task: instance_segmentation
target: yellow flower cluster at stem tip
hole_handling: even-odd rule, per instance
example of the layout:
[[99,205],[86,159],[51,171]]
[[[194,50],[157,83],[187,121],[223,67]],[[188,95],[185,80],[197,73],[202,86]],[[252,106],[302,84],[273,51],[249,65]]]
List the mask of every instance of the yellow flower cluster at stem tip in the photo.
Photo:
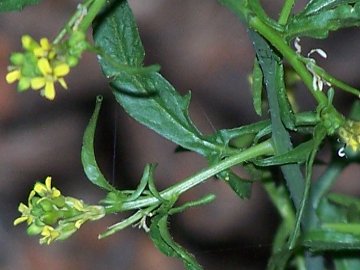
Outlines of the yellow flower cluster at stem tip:
[[28,227],[27,232],[31,235],[40,235],[40,244],[49,244],[57,240],[63,240],[69,237],[81,227],[87,220],[97,220],[105,216],[105,210],[103,206],[95,205],[87,205],[81,200],[71,197],[62,196],[61,191],[51,185],[51,177],[47,177],[44,183],[36,182],[28,198],[28,206],[21,202],[19,205],[18,210],[22,215],[14,220],[14,225],[26,222]]
[[338,132],[339,136],[341,139],[346,145],[346,146],[350,147],[352,151],[357,152],[360,148],[360,122],[349,120],[347,120],[344,125],[339,128]]
[[10,58],[11,65],[8,68],[8,72],[6,76],[6,81],[10,84],[18,81],[18,91],[24,91],[30,88],[34,90],[41,90],[41,94],[49,100],[53,100],[55,97],[55,83],[59,83],[65,89],[67,89],[67,85],[63,77],[67,75],[70,71],[70,68],[64,57],[59,54],[60,50],[49,42],[47,38],[41,38],[39,43],[34,40],[33,38],[28,35],[24,35],[22,38],[22,45],[24,52],[13,53]]

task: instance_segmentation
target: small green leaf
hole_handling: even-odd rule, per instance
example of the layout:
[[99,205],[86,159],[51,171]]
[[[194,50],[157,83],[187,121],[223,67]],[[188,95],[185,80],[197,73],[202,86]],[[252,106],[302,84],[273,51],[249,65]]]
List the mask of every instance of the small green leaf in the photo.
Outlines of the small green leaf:
[[25,7],[29,5],[33,5],[37,4],[42,0],[0,0],[0,12],[16,11],[20,11],[21,10]]
[[360,121],[360,102],[359,100],[355,100],[352,105],[351,108],[351,110],[349,114],[349,118],[350,118],[355,121]]
[[111,59],[122,65],[126,65],[133,68],[134,70],[143,68],[144,55],[144,51],[133,15],[128,5],[127,1],[113,1],[105,12],[106,16],[100,16],[98,19],[94,29],[94,39],[96,44],[108,57],[100,57],[99,61],[103,71],[107,78],[111,79],[110,84],[113,89],[113,93],[118,103],[122,105],[126,112],[137,121],[184,148],[192,150],[206,156],[212,155],[224,151],[224,146],[204,137],[196,128],[190,119],[188,113],[188,109],[190,98],[190,94],[182,96],[176,91],[172,85],[157,72],[128,72],[113,65],[107,58]]
[[127,198],[127,201],[131,201],[135,200],[140,197],[140,196],[143,192],[147,186],[149,181],[149,178],[153,176],[152,175],[154,169],[154,165],[152,164],[146,164],[142,177],[138,186],[134,192]]
[[352,250],[360,250],[360,235],[339,232],[326,230],[316,229],[305,233],[303,240],[303,245],[308,248],[313,252],[324,251],[329,251]]
[[337,6],[345,4],[355,3],[358,1],[356,0],[310,0],[304,9],[301,13],[301,15],[305,15],[307,16],[318,13],[319,12],[324,10],[328,10],[332,9]]
[[222,179],[224,179],[229,185],[234,192],[242,199],[247,199],[251,197],[252,186],[252,182],[241,178],[230,170],[221,173]]
[[280,110],[281,118],[282,121],[286,128],[293,130],[295,129],[295,118],[292,107],[289,100],[287,93],[287,90],[285,86],[284,75],[284,69],[283,65],[279,65],[278,75],[276,78],[276,86],[278,93],[278,101]]
[[337,232],[341,233],[352,234],[360,236],[360,223],[323,223],[321,227],[326,230],[334,231]]
[[252,78],[251,88],[253,100],[253,105],[256,113],[260,116],[262,115],[262,99],[263,79],[263,74],[258,62],[255,58],[254,65],[252,75],[251,80]]
[[236,141],[242,137],[246,135],[256,135],[263,130],[270,126],[270,121],[268,120],[263,120],[265,121],[261,121],[247,125],[236,128],[230,129],[219,130],[214,136],[216,140],[220,140],[226,145],[232,140]]
[[191,208],[206,205],[204,204],[208,204],[214,201],[216,197],[214,194],[207,194],[199,199],[192,201],[187,202],[180,206],[170,209],[168,213],[171,215],[183,212],[188,209]]
[[286,247],[284,247],[284,248],[277,252],[272,255],[269,261],[267,268],[267,270],[281,270],[285,269],[286,265],[288,261],[292,255],[293,254],[293,250],[290,250]]
[[262,160],[258,160],[254,162],[258,166],[270,166],[286,164],[295,163],[303,163],[307,160],[308,156],[313,149],[314,147],[314,143],[313,139],[303,143],[297,146],[286,153],[278,155],[273,156]]
[[328,195],[328,200],[331,202],[342,206],[349,207],[352,205],[356,206],[356,208],[360,210],[360,200],[359,198],[347,195],[335,193],[332,193]]
[[353,254],[345,254],[335,255],[335,259],[333,260],[335,265],[336,270],[349,270],[360,269],[360,260],[357,253]]
[[184,248],[174,241],[169,231],[168,226],[168,219],[169,215],[168,212],[171,208],[173,203],[170,203],[170,205],[163,205],[158,214],[152,218],[151,222],[150,231],[150,236],[154,244],[161,252],[167,256],[172,257],[176,257],[182,260],[184,265],[187,270],[201,270],[203,269],[197,262],[193,255],[188,252]]
[[94,138],[97,120],[101,106],[102,101],[103,97],[99,95],[96,100],[96,104],[94,112],[84,133],[83,140],[83,144],[81,152],[81,158],[84,171],[89,180],[94,184],[100,187],[109,191],[116,191],[116,189],[111,185],[109,183],[105,178],[97,164],[95,157],[94,148]]
[[[334,31],[342,28],[356,26],[360,26],[360,2],[356,1],[335,1],[333,5],[327,6],[332,9],[323,8],[316,12],[301,13],[298,15],[293,17],[290,21],[285,32],[287,39],[291,39],[298,36],[305,36],[322,39],[327,37],[330,31]],[[351,5],[346,3],[350,2],[355,3]],[[339,5],[342,2],[347,2],[344,4]]]

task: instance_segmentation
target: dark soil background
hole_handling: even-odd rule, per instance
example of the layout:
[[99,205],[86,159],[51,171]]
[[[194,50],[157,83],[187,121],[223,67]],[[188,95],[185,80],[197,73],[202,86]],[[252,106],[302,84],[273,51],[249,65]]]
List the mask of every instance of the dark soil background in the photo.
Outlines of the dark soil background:
[[[26,202],[28,194],[36,180],[43,180],[50,174],[53,178],[53,184],[61,189],[63,194],[80,198],[89,203],[96,203],[104,194],[86,180],[80,161],[80,151],[83,132],[90,117],[98,94],[104,95],[104,105],[100,116],[96,142],[97,158],[106,176],[118,187],[134,188],[147,162],[159,163],[156,176],[158,188],[164,188],[206,166],[201,157],[191,153],[174,154],[175,145],[141,126],[127,116],[115,102],[105,80],[102,76],[94,55],[86,54],[78,67],[74,68],[68,78],[69,91],[58,88],[56,100],[50,103],[33,90],[20,94],[15,91],[15,85],[6,85],[5,78],[9,53],[21,49],[20,37],[27,33],[38,39],[45,36],[52,39],[77,6],[78,0],[44,0],[40,5],[27,8],[21,13],[0,14],[0,269],[73,270],[118,269],[151,270],[184,269],[179,261],[164,256],[154,248],[144,231],[133,228],[129,228],[105,240],[97,240],[97,235],[110,225],[122,219],[124,215],[114,215],[97,222],[85,224],[80,231],[68,240],[48,246],[39,246],[37,237],[28,237],[25,232],[25,225],[12,226],[12,222],[18,215],[17,208],[20,201]],[[161,73],[183,94],[192,91],[191,114],[193,120],[204,133],[211,133],[214,129],[229,128],[254,121],[258,119],[252,107],[251,96],[247,79],[252,67],[254,53],[245,30],[234,15],[213,0],[171,0],[131,0],[146,51],[148,64],[158,63],[162,66]],[[277,216],[260,185],[255,184],[251,200],[242,201],[222,182],[211,181],[183,195],[182,201],[196,198],[211,191],[217,195],[217,200],[210,205],[188,211],[171,219],[171,229],[176,239],[194,253],[206,270],[227,269],[265,269],[277,223]],[[328,59],[317,61],[333,74],[354,86],[360,87],[360,29],[347,29],[331,35],[327,41],[302,40],[304,53],[313,48],[323,48],[328,54]],[[335,187],[341,191],[354,195],[360,194],[359,165],[348,167]],[[335,102],[343,113],[347,114],[354,97],[336,91]],[[302,108],[313,108],[314,102],[303,87],[299,86],[295,92]],[[267,11],[276,18],[282,0],[264,1]],[[304,6],[304,1],[298,1],[297,10]]]

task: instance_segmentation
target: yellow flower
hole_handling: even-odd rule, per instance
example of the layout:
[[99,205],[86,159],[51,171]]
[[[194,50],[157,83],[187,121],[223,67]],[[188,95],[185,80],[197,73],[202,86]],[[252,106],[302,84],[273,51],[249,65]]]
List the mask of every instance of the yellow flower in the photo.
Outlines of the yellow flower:
[[55,187],[51,187],[51,178],[52,177],[48,176],[45,181],[45,185],[41,183],[37,182],[34,187],[33,191],[34,191],[39,195],[42,197],[48,196],[52,198],[56,198],[60,196],[61,196],[61,192],[56,188]]
[[49,245],[52,241],[56,240],[60,235],[60,233],[52,227],[47,225],[45,225],[42,230],[41,233],[42,237],[43,236],[40,240],[40,244],[44,244],[45,243]]
[[85,209],[83,201],[75,198],[69,197],[67,197],[66,200],[66,202],[68,206],[77,210],[81,212],[85,211]]
[[41,58],[38,62],[38,67],[40,71],[43,76],[41,77],[36,77],[31,80],[31,88],[37,90],[43,88],[42,93],[45,97],[51,100],[55,99],[55,90],[54,83],[58,81],[61,84],[63,88],[68,89],[65,81],[62,77],[68,74],[70,70],[69,66],[65,63],[58,64],[53,67],[50,65],[49,60],[45,58]]
[[33,50],[34,55],[40,58],[41,58],[45,57],[49,59],[53,59],[54,58],[56,54],[52,47],[51,42],[50,44],[47,38],[43,38],[41,39],[40,40],[40,45],[35,47]]
[[360,150],[360,122],[353,121],[351,120],[347,120],[343,126],[339,128],[338,133],[343,142],[352,149],[352,151],[356,152],[356,151]]
[[47,38],[41,38],[40,40],[40,44],[34,40],[31,36],[27,35],[23,35],[21,41],[22,39],[22,45],[24,49],[33,53],[36,57],[40,58],[45,57],[49,59],[53,59],[55,57],[56,53],[54,50],[52,45]]
[[31,213],[33,207],[32,206],[31,200],[35,195],[35,191],[31,191],[29,196],[28,199],[28,206],[24,205],[26,204],[20,203],[18,210],[22,215],[19,218],[15,219],[13,223],[15,226],[21,223],[26,221],[29,226],[34,220],[34,218],[32,214]]

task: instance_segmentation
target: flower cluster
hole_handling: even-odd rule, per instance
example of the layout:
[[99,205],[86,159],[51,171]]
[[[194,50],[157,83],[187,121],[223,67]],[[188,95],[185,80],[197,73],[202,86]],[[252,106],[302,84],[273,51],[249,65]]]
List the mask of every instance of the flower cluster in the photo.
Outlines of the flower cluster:
[[9,84],[18,81],[18,91],[24,91],[30,89],[37,90],[41,90],[41,95],[52,101],[55,97],[55,83],[59,83],[64,89],[68,89],[64,77],[70,72],[70,68],[76,65],[83,51],[89,48],[85,38],[85,34],[81,32],[73,32],[67,40],[61,43],[55,45],[49,42],[47,38],[43,38],[38,42],[28,35],[22,36],[22,46],[25,51],[13,53],[10,57],[11,64],[8,68],[8,72],[6,76],[6,80]]
[[338,132],[339,136],[341,139],[346,145],[346,146],[350,147],[352,151],[357,152],[360,148],[360,122],[349,120],[348,120],[339,128]]
[[79,229],[82,224],[89,220],[96,220],[101,218],[105,215],[105,211],[104,207],[96,205],[87,205],[82,202],[84,201],[71,197],[64,197],[57,188],[51,186],[51,177],[46,177],[45,184],[38,182],[36,183],[28,198],[28,206],[21,202],[18,209],[21,214],[21,216],[14,220],[14,226],[23,222],[27,223],[28,227],[27,231],[29,235],[41,235],[40,244],[49,244],[56,240],[64,240],[70,236]]

